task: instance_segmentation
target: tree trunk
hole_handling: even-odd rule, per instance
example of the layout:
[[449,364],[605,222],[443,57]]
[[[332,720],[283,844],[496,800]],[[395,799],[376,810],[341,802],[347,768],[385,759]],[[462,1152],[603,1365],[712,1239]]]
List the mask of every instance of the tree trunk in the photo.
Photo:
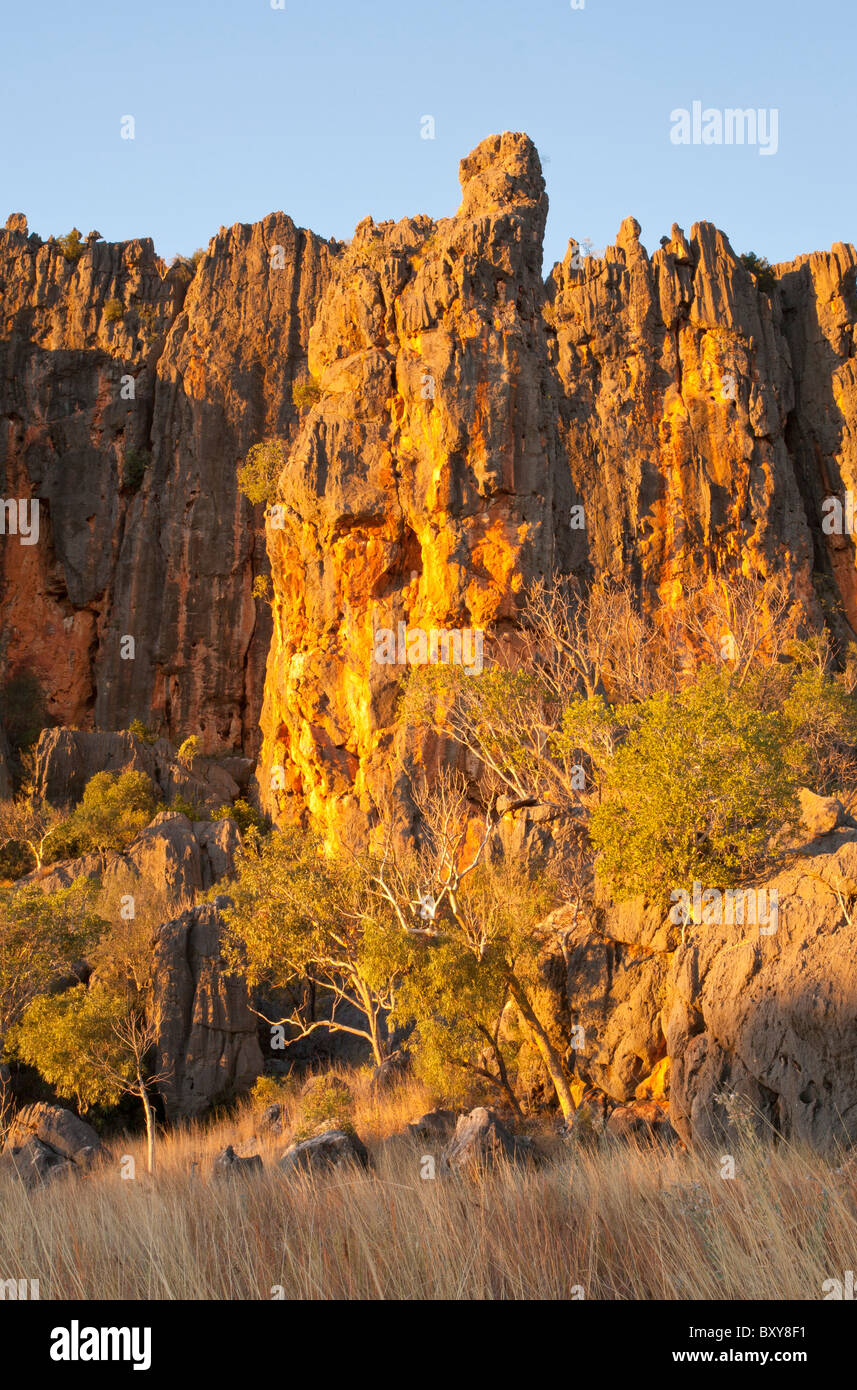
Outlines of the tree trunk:
[[563,1116],[567,1120],[572,1117],[576,1109],[568,1081],[565,1075],[560,1058],[546,1031],[538,1019],[521,984],[514,975],[510,974],[509,979],[510,994],[518,1009],[527,1030],[544,1063],[556,1092]]
[[154,1172],[155,1146],[154,1114],[145,1082],[138,1076],[139,1092],[144,1107],[146,1124],[147,1144],[147,1170],[151,1176]]
[[480,1026],[480,1030],[487,1040],[498,1071],[498,1077],[489,1077],[502,1091],[506,1096],[514,1112],[518,1118],[523,1119],[521,1108],[510,1082],[502,1053],[496,1040],[484,1026]]

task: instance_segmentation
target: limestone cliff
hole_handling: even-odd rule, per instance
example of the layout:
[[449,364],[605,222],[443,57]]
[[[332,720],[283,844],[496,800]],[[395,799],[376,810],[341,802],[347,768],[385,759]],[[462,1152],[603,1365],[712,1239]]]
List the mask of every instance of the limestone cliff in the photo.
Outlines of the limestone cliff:
[[405,817],[409,806],[396,774],[394,713],[404,667],[373,662],[373,635],[381,628],[486,628],[488,644],[502,642],[530,584],[554,565],[587,581],[627,576],[648,605],[671,604],[731,566],[786,571],[797,598],[816,621],[837,591],[852,624],[856,619],[853,539],[821,531],[821,500],[852,485],[857,394],[855,251],[848,245],[774,269],[778,285],[764,291],[716,227],[703,223],[673,235],[649,258],[629,217],[603,259],[581,258],[576,242],[542,285],[539,264],[547,197],[536,150],[524,135],[486,139],[461,165],[462,204],[455,218],[359,226],[322,299],[309,341],[309,364],[322,394],[294,443],[280,481],[281,512],[267,533],[274,581],[274,627],[263,712],[263,786],[278,817],[308,811],[322,821],[362,833],[381,797],[392,793]]
[[83,254],[69,260],[58,243],[27,235],[25,219],[14,215],[0,234],[0,452],[3,498],[40,498],[39,543],[26,546],[7,534],[0,545],[2,634],[0,646],[4,678],[23,672],[34,678],[45,695],[50,721],[82,727],[123,728],[136,716],[173,739],[200,732],[208,750],[224,746],[254,751],[270,627],[266,606],[252,598],[253,578],[267,569],[260,517],[238,493],[235,467],[251,444],[271,433],[287,436],[296,418],[290,384],[302,374],[309,328],[335,249],[275,213],[260,224],[224,229],[213,239],[188,285],[180,268],[167,269],[147,240],[111,245],[89,238]]
[[[3,498],[41,498],[42,529],[38,545],[0,536],[2,674],[34,673],[54,722],[115,730],[138,716],[174,740],[198,731],[207,747],[261,753],[261,792],[279,819],[310,815],[361,834],[390,791],[407,816],[407,798],[397,780],[393,723],[403,667],[372,661],[379,628],[485,628],[487,650],[513,628],[527,586],[554,566],[588,580],[627,575],[648,605],[669,604],[732,564],[785,570],[806,610],[817,618],[837,605],[857,625],[854,538],[822,533],[822,499],[854,488],[857,469],[857,253],[845,244],[776,267],[767,291],[710,223],[673,231],[650,257],[630,217],[602,259],[581,258],[575,242],[544,282],[541,263],[547,200],[537,151],[524,134],[491,136],[461,163],[462,203],[455,217],[360,225],[345,249],[297,228],[282,214],[219,232],[190,280],[163,265],[147,240],[112,246],[93,239],[75,262],[13,217],[0,237],[0,450]],[[287,442],[277,511],[265,521],[237,492],[236,467],[252,443],[277,436]],[[300,415],[292,403],[292,383],[307,376],[315,404]],[[268,569],[273,574],[273,608],[252,596],[253,579]],[[122,659],[122,640],[134,636],[134,660]]]

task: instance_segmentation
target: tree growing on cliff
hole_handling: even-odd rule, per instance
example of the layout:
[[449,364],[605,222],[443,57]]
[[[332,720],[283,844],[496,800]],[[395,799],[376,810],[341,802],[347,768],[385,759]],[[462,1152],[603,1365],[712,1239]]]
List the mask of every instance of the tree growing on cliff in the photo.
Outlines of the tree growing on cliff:
[[[367,1040],[377,1065],[385,1058],[388,1046],[385,1018],[393,1003],[397,984],[408,961],[407,944],[390,926],[388,916],[368,891],[366,879],[356,862],[327,856],[316,839],[296,830],[280,831],[263,840],[253,835],[239,856],[237,881],[230,888],[234,906],[224,914],[227,925],[226,954],[234,971],[245,974],[250,986],[275,996],[292,995],[281,1011],[258,1012],[270,1025],[287,1028],[293,1041],[322,1029],[350,1034]],[[300,1002],[308,989],[316,1001],[323,1000],[328,1009],[320,1015]]]
[[26,791],[19,798],[0,801],[0,847],[18,846],[28,852],[36,869],[42,868],[56,838],[68,819],[63,813],[46,802],[39,799],[30,791]]
[[[620,898],[692,886],[693,882],[729,885],[761,866],[773,834],[796,816],[796,757],[787,721],[776,711],[761,710],[747,687],[736,687],[725,673],[709,670],[676,695],[659,694],[635,708],[623,707],[611,711],[618,730],[616,750],[604,762],[604,798],[591,814],[590,833],[599,855],[599,872]],[[577,744],[592,719],[592,711],[582,702],[566,711],[564,736]]]
[[80,855],[93,852],[123,851],[150,822],[158,811],[160,800],[149,777],[141,771],[127,771],[122,773],[98,772],[87,783],[81,801],[68,818],[53,842],[53,854],[59,850],[63,855]]
[[277,481],[286,463],[286,446],[284,441],[275,439],[256,444],[250,448],[243,464],[239,466],[237,475],[239,489],[253,505],[268,505],[276,500]]

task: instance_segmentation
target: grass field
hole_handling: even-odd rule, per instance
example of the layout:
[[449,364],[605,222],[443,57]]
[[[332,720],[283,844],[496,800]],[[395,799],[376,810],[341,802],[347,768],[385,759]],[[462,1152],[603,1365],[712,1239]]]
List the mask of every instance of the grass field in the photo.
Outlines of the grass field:
[[[478,1181],[458,1176],[423,1179],[421,1159],[431,1148],[389,1138],[428,1107],[428,1097],[411,1082],[377,1103],[359,1081],[354,1123],[376,1164],[369,1173],[351,1169],[320,1178],[284,1176],[274,1165],[287,1140],[254,1137],[258,1113],[248,1106],[227,1121],[193,1125],[161,1136],[155,1177],[146,1176],[144,1145],[138,1137],[112,1145],[110,1160],[92,1173],[28,1192],[10,1176],[0,1184],[0,1278],[39,1279],[41,1299],[327,1299],[814,1299],[823,1298],[822,1284],[854,1268],[857,1257],[857,1164],[752,1144],[735,1156],[736,1177],[722,1178],[720,1156],[646,1151],[623,1144],[576,1148],[546,1128],[532,1130],[546,1156],[538,1168],[502,1167]],[[261,1152],[267,1168],[261,1177],[209,1182],[212,1158],[229,1142],[240,1152]],[[125,1153],[135,1157],[136,1179],[120,1177],[120,1160]]]

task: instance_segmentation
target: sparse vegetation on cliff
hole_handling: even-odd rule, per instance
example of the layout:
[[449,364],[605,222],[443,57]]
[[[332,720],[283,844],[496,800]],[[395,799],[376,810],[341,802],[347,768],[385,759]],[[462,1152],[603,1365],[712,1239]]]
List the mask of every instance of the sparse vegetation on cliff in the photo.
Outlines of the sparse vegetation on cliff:
[[297,409],[302,411],[312,408],[321,398],[321,388],[318,380],[309,374],[308,376],[292,384],[292,400]]
[[742,263],[753,276],[759,288],[767,293],[771,293],[776,286],[777,279],[772,267],[767,259],[752,252],[742,254],[740,258]]
[[71,231],[58,239],[59,246],[65,259],[72,264],[76,264],[88,249],[78,228],[74,227]]
[[122,463],[121,474],[121,484],[124,490],[136,493],[141,486],[147,470],[150,466],[152,457],[150,451],[130,448],[126,450]]
[[248,451],[245,462],[238,467],[238,485],[240,490],[253,505],[267,505],[275,501],[277,480],[286,462],[286,444],[280,440],[270,440],[255,445]]

